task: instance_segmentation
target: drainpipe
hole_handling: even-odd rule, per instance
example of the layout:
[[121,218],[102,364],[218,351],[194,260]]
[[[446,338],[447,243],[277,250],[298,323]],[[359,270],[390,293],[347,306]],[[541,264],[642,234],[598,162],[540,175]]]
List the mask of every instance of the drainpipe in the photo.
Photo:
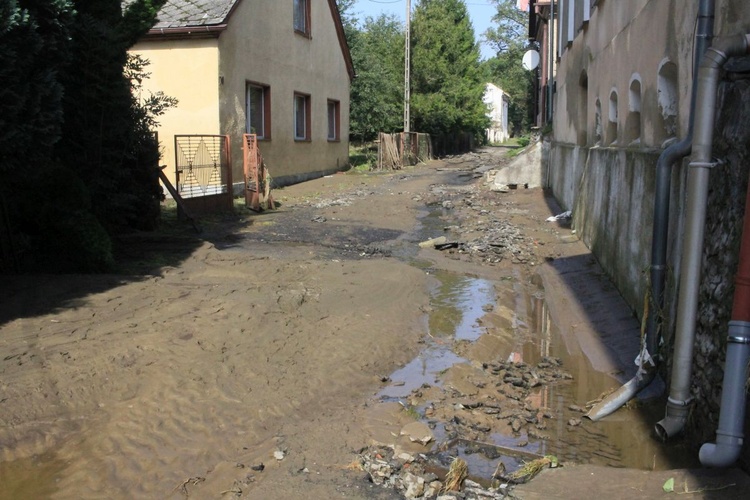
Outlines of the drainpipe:
[[738,459],[743,443],[743,432],[746,398],[746,382],[748,377],[747,368],[750,357],[750,185],[747,193],[738,269],[735,281],[735,291],[731,319],[728,331],[727,348],[719,422],[716,443],[706,443],[701,447],[699,455],[700,462],[705,466],[716,467],[728,467]]
[[[669,223],[669,208],[672,168],[677,161],[690,154],[693,136],[698,70],[697,66],[694,70],[687,135],[684,139],[667,147],[659,156],[656,166],[655,195],[650,274],[651,289],[644,341],[636,363],[640,367],[633,378],[590,410],[585,417],[597,421],[614,412],[634,397],[654,380],[657,372],[657,357],[661,325],[659,319],[664,304],[664,286],[666,279],[667,247]],[[710,46],[713,35],[715,0],[700,0],[698,10],[694,50],[695,61],[701,61],[706,50]]]
[[709,172],[714,165],[711,159],[716,93],[721,69],[729,57],[747,53],[750,46],[750,35],[739,35],[721,39],[706,51],[698,72],[698,87],[696,99],[696,118],[693,149],[688,176],[685,240],[681,265],[681,278],[677,313],[676,334],[670,390],[664,419],[656,424],[656,433],[665,440],[681,432],[686,422],[691,401],[690,392],[694,339],[707,201]]

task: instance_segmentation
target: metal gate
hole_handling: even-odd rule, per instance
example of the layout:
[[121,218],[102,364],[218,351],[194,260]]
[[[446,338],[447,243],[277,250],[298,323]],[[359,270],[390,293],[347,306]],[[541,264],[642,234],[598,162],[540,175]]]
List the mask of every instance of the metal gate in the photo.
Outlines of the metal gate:
[[257,134],[243,134],[243,141],[244,185],[246,206],[251,209],[257,211],[264,209],[275,209],[275,203],[271,194],[271,179],[258,146]]
[[233,206],[231,151],[229,136],[225,135],[175,135],[175,156],[177,192],[183,199],[187,207],[199,213],[223,210],[232,210]]

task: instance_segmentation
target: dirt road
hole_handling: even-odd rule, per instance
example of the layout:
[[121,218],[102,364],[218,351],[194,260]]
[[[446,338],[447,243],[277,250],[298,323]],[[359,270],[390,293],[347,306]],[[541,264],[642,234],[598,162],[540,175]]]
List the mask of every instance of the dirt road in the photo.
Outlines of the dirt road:
[[[0,294],[0,498],[399,498],[394,491],[369,484],[357,464],[357,451],[371,443],[398,439],[397,431],[414,417],[377,401],[376,395],[388,385],[392,372],[412,360],[430,337],[427,319],[439,269],[532,287],[529,280],[538,266],[561,255],[561,246],[574,240],[564,226],[544,222],[560,210],[541,190],[490,191],[482,182],[480,171],[502,161],[497,153],[482,152],[390,173],[340,174],[275,191],[280,210],[258,214],[241,209],[236,216],[203,220],[200,239],[187,226],[158,235],[132,235],[125,246],[131,274],[100,276],[22,276],[2,280]],[[485,343],[476,348],[464,342],[463,354],[479,363],[492,361],[492,345]],[[443,250],[418,247],[422,240],[448,234]],[[485,304],[485,312],[495,312],[495,330],[506,327],[495,304]]]

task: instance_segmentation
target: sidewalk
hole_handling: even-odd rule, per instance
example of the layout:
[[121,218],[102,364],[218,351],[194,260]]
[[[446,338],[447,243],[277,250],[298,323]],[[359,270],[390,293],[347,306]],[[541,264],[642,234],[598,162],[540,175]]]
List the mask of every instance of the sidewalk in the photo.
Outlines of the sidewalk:
[[[622,382],[629,380],[635,373],[636,367],[633,361],[639,350],[640,324],[616,289],[604,274],[592,254],[574,234],[561,237],[553,249],[560,256],[539,267],[538,272],[542,279],[550,316],[554,318],[569,352],[582,352],[598,372],[612,375]],[[562,467],[544,470],[527,484],[516,486],[511,493],[513,497],[523,500],[548,499],[569,499],[674,498],[675,494],[688,494],[691,499],[737,499],[750,497],[750,476],[740,470],[678,469],[652,471],[591,465],[575,465],[562,462]],[[654,422],[649,422],[647,417],[631,410],[623,409],[607,419],[637,418],[644,429],[652,429]],[[648,397],[660,396],[666,390],[662,381],[658,386],[650,387]],[[664,491],[664,484],[673,478],[673,491]],[[600,424],[587,421],[585,425],[595,428]]]

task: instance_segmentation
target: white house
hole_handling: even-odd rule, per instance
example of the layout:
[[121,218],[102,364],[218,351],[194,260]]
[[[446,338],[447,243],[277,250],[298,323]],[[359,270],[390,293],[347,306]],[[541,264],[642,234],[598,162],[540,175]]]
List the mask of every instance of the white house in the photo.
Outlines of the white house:
[[487,83],[483,100],[488,107],[488,111],[487,115],[491,120],[490,128],[486,129],[486,138],[489,143],[502,143],[509,139],[510,135],[508,127],[508,121],[509,95],[492,83]]

